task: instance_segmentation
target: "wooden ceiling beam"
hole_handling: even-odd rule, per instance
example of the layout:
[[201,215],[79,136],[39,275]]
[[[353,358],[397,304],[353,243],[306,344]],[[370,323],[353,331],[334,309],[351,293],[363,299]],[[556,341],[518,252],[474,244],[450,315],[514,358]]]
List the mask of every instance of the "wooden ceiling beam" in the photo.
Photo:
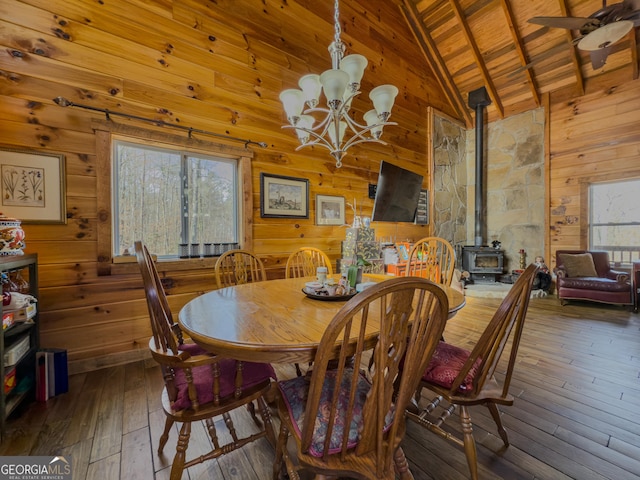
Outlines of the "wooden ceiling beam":
[[[574,67],[574,73],[576,77],[577,86],[578,92],[580,96],[584,95],[585,91],[584,79],[582,73],[580,61],[579,56],[577,52],[577,46],[573,45],[574,38],[571,30],[566,30],[566,36],[571,46],[571,56]],[[562,15],[566,17],[571,16],[569,10],[567,3],[567,0],[559,0],[560,8]]]
[[504,108],[498,94],[494,83],[490,75],[485,62],[470,29],[469,25],[463,12],[458,0],[449,0],[455,15],[462,28],[463,33],[466,39],[467,43],[471,49],[475,60],[480,70],[483,81],[490,97],[495,107],[499,114],[500,118],[504,118]]
[[402,4],[399,4],[400,9],[416,40],[419,46],[444,92],[457,112],[464,120],[467,126],[472,126],[474,123],[469,111],[438,50],[426,27],[420,19],[419,21],[419,15],[413,3],[409,0],[402,0]]
[[527,80],[530,87],[533,98],[537,107],[541,106],[541,101],[537,83],[529,67],[528,69],[529,61],[524,49],[524,45],[515,20],[512,8],[509,0],[501,0],[502,7],[510,30],[511,32],[514,44]]

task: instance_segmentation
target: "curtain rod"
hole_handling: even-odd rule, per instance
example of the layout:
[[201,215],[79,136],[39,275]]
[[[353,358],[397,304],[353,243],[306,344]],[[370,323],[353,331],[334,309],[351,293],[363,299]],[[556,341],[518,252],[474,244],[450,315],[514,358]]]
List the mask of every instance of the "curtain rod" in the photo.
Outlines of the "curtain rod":
[[160,120],[156,120],[120,112],[112,111],[91,106],[74,103],[60,96],[58,96],[52,100],[61,107],[76,107],[99,112],[105,113],[106,119],[110,121],[110,115],[117,115],[132,119],[148,122],[160,126],[164,126],[188,131],[188,137],[192,139],[192,133],[199,133],[244,143],[245,147],[250,144],[257,145],[263,148],[267,147],[267,142],[258,142],[217,133],[170,123]]

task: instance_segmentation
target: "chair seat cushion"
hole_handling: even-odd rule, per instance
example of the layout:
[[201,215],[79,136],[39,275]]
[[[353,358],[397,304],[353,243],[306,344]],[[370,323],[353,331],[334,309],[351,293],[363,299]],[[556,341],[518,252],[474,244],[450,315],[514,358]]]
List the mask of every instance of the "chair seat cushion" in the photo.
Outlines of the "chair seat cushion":
[[[454,381],[462,369],[470,354],[468,350],[440,341],[428,366],[423,375],[422,380],[450,389]],[[473,366],[460,386],[458,391],[462,393],[471,393],[473,390],[473,380],[480,366],[481,359],[477,359]]]
[[[302,429],[305,422],[305,411],[310,383],[310,376],[301,376],[290,380],[282,381],[278,383],[282,399],[286,406],[294,428],[294,432],[300,439]],[[336,370],[328,370],[323,385],[319,407],[316,416],[312,442],[309,450],[309,454],[316,457],[322,457],[327,433],[328,419],[327,413],[331,407],[332,396],[335,388],[336,376]],[[359,440],[363,422],[362,410],[371,385],[364,375],[359,373],[353,418],[349,427],[348,440],[348,449],[356,446]],[[345,427],[343,418],[336,415],[333,434],[329,446],[329,454],[334,454],[341,451],[341,441]],[[349,402],[348,390],[353,371],[346,368],[342,381],[341,392],[338,402],[337,414],[345,410]],[[386,415],[384,430],[389,428],[394,417],[393,409]]]
[[[211,365],[204,365],[192,368],[193,382],[195,386],[198,402],[201,406],[214,401],[213,388],[214,379]],[[248,389],[261,383],[271,378],[277,380],[275,372],[270,364],[247,362],[243,362],[242,379],[242,390]],[[238,361],[231,359],[223,359],[219,361],[220,373],[220,398],[222,399],[233,396],[235,389],[236,367]],[[177,396],[171,407],[176,411],[191,408],[192,404],[188,394],[188,383],[183,369],[175,368],[175,383],[177,390]]]
[[557,283],[560,287],[611,292],[628,292],[631,288],[630,283],[626,282],[619,282],[616,280],[600,277],[577,277],[573,278],[560,278]]
[[205,355],[209,355],[209,352],[198,345],[194,343],[185,343],[178,346],[178,350],[188,352],[192,356]]

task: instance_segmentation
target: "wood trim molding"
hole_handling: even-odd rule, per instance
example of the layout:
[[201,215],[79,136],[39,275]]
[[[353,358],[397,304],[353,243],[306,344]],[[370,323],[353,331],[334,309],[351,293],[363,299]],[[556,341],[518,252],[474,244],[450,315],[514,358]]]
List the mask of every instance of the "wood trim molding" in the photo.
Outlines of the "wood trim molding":
[[634,28],[629,34],[630,45],[632,64],[632,79],[636,81],[639,77],[640,67],[640,57],[639,53],[640,43],[640,29]]
[[427,151],[428,173],[428,216],[428,226],[429,230],[427,234],[431,235],[435,230],[434,222],[435,204],[434,178],[435,164],[434,144],[433,140],[434,134],[434,126],[436,111],[433,107],[429,106],[427,110],[427,130],[429,133],[427,140]]
[[239,213],[241,220],[239,236],[245,249],[252,250],[253,246],[252,198],[253,190],[251,171],[251,162],[254,155],[252,150],[208,141],[195,138],[189,138],[150,129],[116,123],[112,121],[92,120],[92,128],[95,133],[97,164],[96,168],[97,184],[97,208],[98,212],[97,231],[97,272],[99,276],[117,274],[120,270],[113,265],[112,250],[112,214],[111,169],[112,142],[114,137],[127,137],[148,142],[180,147],[217,155],[238,160],[239,170],[239,177],[241,188]]
[[73,375],[81,373],[91,372],[99,369],[104,368],[127,364],[133,362],[147,360],[152,358],[148,348],[141,348],[124,352],[119,352],[103,355],[98,357],[94,357],[75,360],[70,360],[68,366],[68,374]]
[[242,240],[242,248],[249,251],[253,251],[253,187],[251,167],[251,157],[244,156],[239,159],[239,169],[241,178],[242,192],[242,203],[239,212],[243,219],[241,223],[241,230],[238,234]]
[[97,211],[97,264],[98,276],[110,274],[111,262],[112,229],[111,224],[111,132],[104,130],[95,130],[96,149]]
[[544,248],[544,259],[551,259],[551,193],[550,189],[551,181],[551,128],[551,120],[550,95],[547,91],[542,98],[542,106],[544,110],[544,183],[545,190],[544,195],[544,231],[546,232]]

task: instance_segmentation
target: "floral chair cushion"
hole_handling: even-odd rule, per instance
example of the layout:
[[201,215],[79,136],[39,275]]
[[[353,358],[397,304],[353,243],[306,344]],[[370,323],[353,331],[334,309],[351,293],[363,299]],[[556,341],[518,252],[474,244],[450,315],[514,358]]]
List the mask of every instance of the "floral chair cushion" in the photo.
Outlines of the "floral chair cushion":
[[[440,341],[429,364],[424,373],[422,379],[427,382],[435,384],[446,388],[450,388],[469,356],[470,352],[459,347]],[[475,363],[458,389],[459,393],[469,393],[473,391],[473,380],[480,366],[481,360],[480,357]]]
[[[207,365],[192,368],[193,382],[196,388],[196,393],[199,404],[203,405],[214,400],[212,367]],[[242,373],[242,389],[248,389],[270,378],[277,380],[275,372],[270,364],[248,362],[244,362]],[[220,370],[220,398],[231,397],[235,393],[236,360],[230,359],[223,359],[219,362]],[[183,369],[175,368],[175,384],[178,392],[172,407],[175,411],[191,408],[192,404],[188,394],[188,383]]]
[[[305,411],[310,383],[310,376],[303,376],[278,383],[282,399],[285,403],[294,427],[294,433],[300,438],[305,419]],[[327,413],[330,409],[331,399],[335,387],[336,377],[336,370],[329,370],[325,377],[318,411],[316,417],[312,443],[309,450],[309,454],[316,457],[322,457],[327,431],[328,420]],[[371,385],[361,371],[358,380],[353,419],[349,427],[347,448],[352,448],[356,446],[359,440],[363,424],[362,410]],[[334,432],[329,447],[329,454],[334,454],[340,452],[342,438],[345,426],[344,419],[336,416],[334,426]],[[345,410],[349,400],[348,392],[352,371],[347,369],[344,373],[338,405],[337,414]],[[394,407],[385,417],[385,432],[390,427],[394,417]]]

